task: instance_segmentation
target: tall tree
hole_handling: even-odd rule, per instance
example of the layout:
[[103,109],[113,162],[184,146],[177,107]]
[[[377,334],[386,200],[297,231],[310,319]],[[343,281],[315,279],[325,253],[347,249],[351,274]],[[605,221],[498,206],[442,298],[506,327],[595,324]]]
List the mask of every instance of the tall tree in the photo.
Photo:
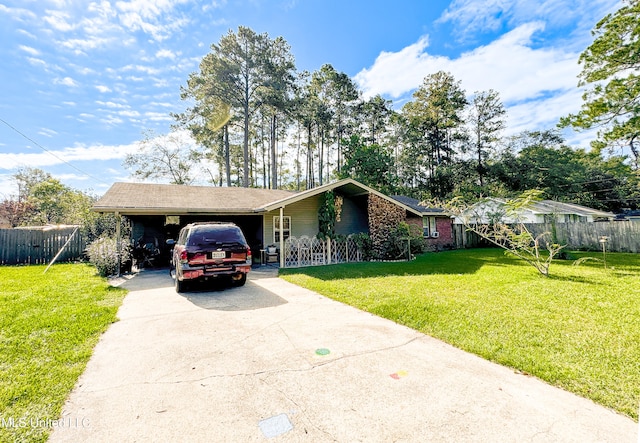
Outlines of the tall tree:
[[392,102],[383,98],[379,94],[367,100],[360,103],[358,111],[361,122],[361,130],[363,134],[367,134],[366,138],[368,143],[377,144],[383,144],[381,137],[387,130],[391,116],[393,115]]
[[336,160],[336,169],[338,173],[342,166],[342,139],[347,135],[349,123],[353,108],[357,102],[359,95],[356,85],[346,73],[336,71],[331,65],[325,65],[320,69],[325,72],[328,80],[325,99],[331,112],[333,119],[334,139],[337,145]]
[[342,178],[350,177],[356,180],[372,187],[382,192],[391,193],[395,191],[397,181],[394,173],[393,158],[386,148],[376,144],[366,144],[365,139],[353,134],[344,144],[345,159],[345,163],[343,168],[339,175]]
[[464,90],[450,73],[440,71],[424,78],[422,86],[413,93],[413,100],[405,104],[402,111],[411,128],[407,135],[413,140],[414,160],[421,163],[421,167],[426,168],[428,180],[427,184],[432,194],[437,197],[445,197],[447,193],[451,192],[453,184],[446,178],[451,176],[444,171],[437,171],[453,160],[456,140],[460,135],[460,130],[463,123],[463,111],[467,103]]
[[626,0],[624,6],[614,13],[609,14],[599,21],[591,33],[595,38],[593,42],[581,55],[579,61],[583,65],[578,86],[593,86],[583,94],[584,102],[580,111],[560,120],[562,126],[572,126],[577,130],[599,128],[598,141],[594,144],[597,149],[617,142],[629,147],[634,165],[638,170],[640,159],[640,66],[640,0]]
[[289,52],[289,47],[282,38],[271,40],[266,33],[258,34],[249,28],[240,26],[237,33],[230,31],[221,38],[218,44],[212,44],[210,53],[205,56],[200,64],[200,71],[190,75],[183,97],[195,99],[196,105],[192,110],[208,120],[213,105],[227,106],[232,110],[237,110],[241,116],[243,139],[243,186],[248,187],[250,183],[250,156],[249,147],[251,119],[255,111],[267,101],[277,95],[269,92],[281,87],[285,74],[293,71],[293,60]]
[[275,190],[278,186],[278,162],[277,147],[278,135],[280,131],[279,122],[291,117],[291,103],[295,80],[295,63],[288,43],[282,37],[278,37],[268,44],[263,55],[265,80],[265,86],[259,90],[261,102],[265,104],[265,114],[269,115],[269,155],[270,187]]
[[477,162],[476,168],[478,176],[480,189],[484,187],[484,178],[487,172],[486,159],[489,154],[499,139],[499,133],[505,128],[505,122],[504,117],[506,113],[504,106],[500,100],[498,92],[492,90],[487,91],[476,92],[471,102],[468,121],[472,134],[473,145]]

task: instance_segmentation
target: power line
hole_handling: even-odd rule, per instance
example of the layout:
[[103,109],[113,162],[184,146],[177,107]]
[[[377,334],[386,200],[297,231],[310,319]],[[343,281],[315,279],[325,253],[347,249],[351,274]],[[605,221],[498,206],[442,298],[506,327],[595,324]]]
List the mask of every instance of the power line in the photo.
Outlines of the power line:
[[4,123],[8,127],[35,145],[61,162],[74,169],[84,175],[92,179],[104,184],[109,184],[101,179],[94,176],[84,171],[68,162],[51,151],[47,149],[31,138],[26,135],[16,128],[4,120],[5,119],[0,118],[0,122]]

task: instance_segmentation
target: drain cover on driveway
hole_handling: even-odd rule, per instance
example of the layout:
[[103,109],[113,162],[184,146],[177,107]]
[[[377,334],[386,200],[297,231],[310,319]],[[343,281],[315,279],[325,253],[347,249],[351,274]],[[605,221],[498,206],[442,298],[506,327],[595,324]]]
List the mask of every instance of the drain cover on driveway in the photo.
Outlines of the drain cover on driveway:
[[294,428],[287,416],[285,413],[279,415],[265,419],[259,422],[259,426],[262,432],[266,438],[270,438],[278,436],[290,431]]

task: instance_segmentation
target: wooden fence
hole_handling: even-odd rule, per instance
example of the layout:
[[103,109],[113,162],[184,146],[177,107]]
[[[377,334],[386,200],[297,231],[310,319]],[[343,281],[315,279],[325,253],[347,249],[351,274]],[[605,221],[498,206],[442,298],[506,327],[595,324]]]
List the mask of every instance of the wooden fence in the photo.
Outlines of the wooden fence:
[[[54,227],[15,229],[0,229],[0,265],[33,264],[40,264],[49,263],[56,255],[69,239],[76,229],[73,225],[63,227]],[[78,230],[57,260],[57,262],[74,261],[82,257],[86,248],[86,243]]]
[[607,237],[606,247],[607,251],[616,252],[629,252],[636,253],[640,252],[640,223],[633,221],[611,221],[609,222],[577,223],[567,223],[547,224],[536,224],[526,225],[529,230],[536,235],[545,232],[553,233],[555,228],[555,237],[559,244],[566,244],[568,249],[572,250],[602,250],[602,244],[599,242],[602,237]]
[[467,248],[490,247],[496,246],[491,243],[474,232],[468,230],[464,225],[458,224],[454,224],[452,232],[453,238],[453,243],[456,249]]
[[[566,244],[569,250],[601,250],[603,245],[599,242],[602,237],[607,237],[606,247],[609,252],[631,252],[636,253],[640,252],[640,223],[633,221],[611,221],[609,222],[577,223],[537,224],[527,224],[525,225],[535,236],[548,231],[552,236],[555,230],[555,237],[559,244]],[[467,230],[464,226],[455,224],[453,231],[454,244],[456,248],[468,248],[492,246],[493,245],[473,232]]]

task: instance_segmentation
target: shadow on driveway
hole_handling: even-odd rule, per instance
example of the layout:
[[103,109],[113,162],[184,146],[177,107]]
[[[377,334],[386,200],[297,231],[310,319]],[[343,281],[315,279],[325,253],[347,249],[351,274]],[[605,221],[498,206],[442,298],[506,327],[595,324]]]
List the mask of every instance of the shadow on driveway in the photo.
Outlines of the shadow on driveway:
[[[264,288],[253,283],[254,280],[277,277],[277,268],[266,268],[251,270],[247,283],[241,287],[233,287],[228,279],[222,279],[192,284],[188,291],[178,294],[196,306],[204,309],[224,311],[235,311],[254,310],[282,305],[288,303],[285,299]],[[134,277],[127,280],[120,286],[130,291],[141,291],[173,288],[174,282],[167,269],[144,270],[137,273]]]

